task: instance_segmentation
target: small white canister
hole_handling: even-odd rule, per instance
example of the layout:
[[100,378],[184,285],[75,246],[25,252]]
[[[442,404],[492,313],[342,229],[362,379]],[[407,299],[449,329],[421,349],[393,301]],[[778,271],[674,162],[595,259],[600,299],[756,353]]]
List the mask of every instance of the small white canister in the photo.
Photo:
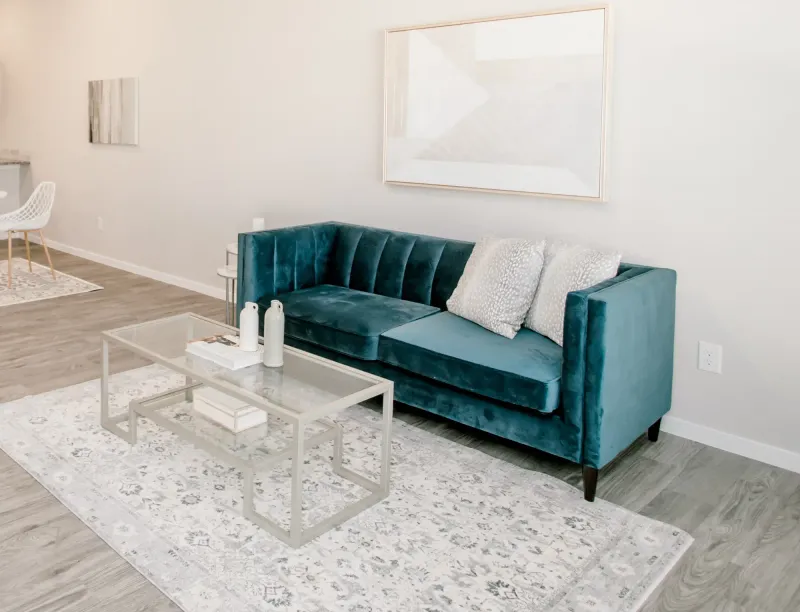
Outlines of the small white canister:
[[264,321],[264,343],[263,362],[266,367],[279,367],[283,366],[284,324],[284,317],[283,306],[281,302],[277,300],[273,300],[269,309],[265,312]]
[[257,304],[252,302],[247,302],[240,314],[239,339],[239,348],[243,351],[250,352],[254,352],[259,349],[258,336],[258,325],[259,321]]

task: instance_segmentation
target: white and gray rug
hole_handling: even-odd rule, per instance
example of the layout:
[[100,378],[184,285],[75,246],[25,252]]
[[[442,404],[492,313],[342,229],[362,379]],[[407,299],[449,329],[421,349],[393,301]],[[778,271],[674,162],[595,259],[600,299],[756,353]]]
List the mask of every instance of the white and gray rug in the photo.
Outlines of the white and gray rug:
[[[581,492],[556,479],[518,467],[396,421],[393,440],[393,489],[389,498],[298,550],[289,548],[241,517],[241,474],[145,420],[140,420],[139,443],[134,448],[99,427],[99,383],[95,381],[8,403],[0,408],[0,446],[127,560],[187,612],[248,611],[365,611],[630,612],[637,609],[691,544],[691,537],[682,531],[602,501],[585,503]],[[306,520],[315,520],[360,495],[329,472],[330,442],[312,452],[304,485]],[[344,415],[346,456],[352,468],[373,474],[378,465],[378,415],[368,408],[354,407]],[[112,402],[120,409],[133,397],[153,394],[181,383],[181,378],[155,365],[112,378]],[[287,518],[288,462],[260,476],[258,510]],[[185,403],[172,409],[173,418],[204,432],[204,422]],[[270,419],[270,448],[287,435],[278,421]],[[240,452],[246,452],[253,439],[237,438]]]
[[8,274],[7,259],[0,261],[0,307],[14,305],[100,290],[100,286],[56,270],[56,280],[53,279],[50,268],[36,263],[32,263],[32,273],[28,268],[28,263],[26,259],[18,258],[12,258],[12,287],[8,288]]

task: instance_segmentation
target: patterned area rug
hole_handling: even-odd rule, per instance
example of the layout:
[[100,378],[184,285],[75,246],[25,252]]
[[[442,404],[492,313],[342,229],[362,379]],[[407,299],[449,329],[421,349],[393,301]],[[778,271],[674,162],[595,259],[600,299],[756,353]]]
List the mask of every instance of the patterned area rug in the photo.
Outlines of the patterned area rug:
[[8,275],[7,260],[0,260],[0,307],[14,305],[100,290],[101,286],[83,280],[63,273],[56,270],[56,277],[54,281],[49,267],[32,262],[32,273],[28,268],[28,263],[26,259],[12,258],[12,287],[8,289]]
[[[395,420],[393,442],[393,488],[389,498],[298,550],[291,549],[240,516],[242,474],[141,418],[138,445],[133,447],[99,427],[99,383],[95,381],[15,401],[0,407],[0,446],[127,560],[187,612],[232,611],[481,611],[631,612],[639,607],[693,541],[686,533],[605,502],[585,503],[580,491],[556,479],[506,463]],[[310,451],[304,488],[306,521],[314,521],[362,495],[330,472],[331,442]],[[340,419],[345,429],[345,464],[374,477],[378,466],[379,414],[360,405],[347,411]],[[119,411],[132,398],[145,396],[182,384],[182,379],[156,365],[112,377],[112,402]],[[286,521],[289,461],[257,477],[257,509]],[[214,430],[187,403],[167,410],[174,419],[201,432]],[[257,442],[271,449],[285,442],[288,434],[279,421],[270,418],[268,435]],[[224,441],[244,454],[265,431],[261,430]]]

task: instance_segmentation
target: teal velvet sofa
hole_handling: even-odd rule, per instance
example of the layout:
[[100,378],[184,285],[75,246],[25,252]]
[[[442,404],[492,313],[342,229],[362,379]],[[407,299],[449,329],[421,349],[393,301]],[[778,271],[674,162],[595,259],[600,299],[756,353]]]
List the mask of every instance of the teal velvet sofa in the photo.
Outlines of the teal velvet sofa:
[[329,222],[239,235],[237,303],[257,302],[263,312],[273,298],[283,301],[287,344],[395,381],[395,400],[583,465],[585,499],[594,500],[598,472],[647,429],[651,440],[657,440],[661,418],[670,408],[672,390],[676,273],[671,270],[622,263],[617,277],[585,290],[568,294],[563,347],[525,328],[512,341],[447,312],[446,302],[454,290],[473,248],[474,243]]

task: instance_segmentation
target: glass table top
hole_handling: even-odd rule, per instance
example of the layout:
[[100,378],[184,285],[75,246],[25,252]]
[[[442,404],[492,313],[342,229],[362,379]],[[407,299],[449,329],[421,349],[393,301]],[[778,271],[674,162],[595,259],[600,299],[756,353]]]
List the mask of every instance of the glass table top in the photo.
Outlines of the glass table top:
[[[254,405],[265,403],[278,406],[293,413],[304,413],[380,386],[389,381],[289,347],[284,348],[284,365],[279,368],[269,368],[260,363],[238,370],[231,370],[185,352],[187,343],[219,334],[237,335],[237,329],[194,314],[185,314],[104,332],[104,336],[154,361],[175,369],[200,382],[212,382],[221,390],[245,395],[246,400]],[[375,396],[381,392],[376,389]]]

